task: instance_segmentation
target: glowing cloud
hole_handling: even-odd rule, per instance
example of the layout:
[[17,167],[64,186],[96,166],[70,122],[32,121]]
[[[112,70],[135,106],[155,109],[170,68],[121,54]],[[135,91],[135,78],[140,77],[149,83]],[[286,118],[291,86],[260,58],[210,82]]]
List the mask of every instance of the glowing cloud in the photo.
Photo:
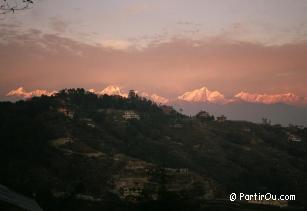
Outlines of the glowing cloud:
[[116,50],[125,50],[131,47],[132,45],[132,43],[128,41],[124,40],[115,40],[111,39],[113,40],[106,40],[101,43],[102,46],[106,48],[110,48]]

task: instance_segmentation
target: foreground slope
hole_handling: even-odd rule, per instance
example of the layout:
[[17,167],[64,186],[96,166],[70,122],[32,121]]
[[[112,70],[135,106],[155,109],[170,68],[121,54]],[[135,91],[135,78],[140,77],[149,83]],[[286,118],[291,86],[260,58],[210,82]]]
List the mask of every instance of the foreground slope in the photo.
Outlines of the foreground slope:
[[[216,209],[210,206],[234,206],[226,201],[231,192],[255,193],[296,194],[296,200],[288,205],[296,207],[304,207],[307,190],[306,149],[307,129],[292,128],[232,121],[220,122],[187,117],[166,106],[159,106],[148,100],[135,96],[125,98],[118,96],[98,96],[80,89],[68,89],[50,97],[44,96],[14,103],[4,102],[0,103],[0,138],[1,168],[0,183],[36,199],[45,210],[98,210],[102,208],[113,210],[134,209],[155,210],[170,207],[186,210]],[[292,142],[288,140],[290,134],[301,138],[302,142]],[[253,207],[243,208],[253,210]]]

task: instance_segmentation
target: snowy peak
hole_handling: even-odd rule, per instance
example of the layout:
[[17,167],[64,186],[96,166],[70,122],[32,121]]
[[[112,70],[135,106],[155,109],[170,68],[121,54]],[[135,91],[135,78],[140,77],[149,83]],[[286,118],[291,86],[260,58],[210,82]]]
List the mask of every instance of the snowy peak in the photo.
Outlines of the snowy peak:
[[193,90],[193,91],[186,92],[182,95],[177,98],[180,100],[191,102],[201,102],[218,103],[226,103],[227,101],[224,96],[224,95],[217,91],[211,91],[207,88],[205,87],[201,87],[203,88]]
[[[109,85],[101,91],[100,92],[95,90],[96,89],[90,89],[87,91],[101,95],[105,95],[103,94],[110,95],[117,95],[128,98],[128,93],[124,92],[119,86],[111,85]],[[170,100],[166,98],[158,95],[156,94],[148,94],[147,92],[141,91],[143,92],[136,91],[136,92],[139,96],[144,97],[153,101],[159,104],[167,104],[169,101]]]
[[142,97],[144,97],[153,101],[159,104],[165,104],[169,103],[170,100],[169,99],[159,95],[155,94],[149,94],[146,92],[138,92],[137,94]]
[[123,97],[127,97],[128,95],[128,94],[123,92],[120,87],[112,85],[108,86],[101,91],[97,93],[101,95],[107,94],[105,95],[118,95]]
[[299,104],[304,103],[304,99],[292,93],[278,94],[274,94],[272,95],[268,94],[264,94],[250,93],[241,91],[241,92],[236,95],[235,94],[235,99],[238,99],[247,102],[253,103],[270,104],[282,103],[287,104]]
[[156,94],[152,94],[150,97],[154,102],[162,104],[167,104],[169,101],[170,100],[166,98],[158,95]]
[[191,102],[206,102],[220,104],[224,104],[241,101],[250,103],[269,104],[275,104],[280,103],[292,105],[307,105],[307,99],[296,95],[292,93],[274,94],[265,94],[251,93],[242,91],[237,94],[232,98],[226,99],[224,95],[218,91],[211,91],[205,87],[201,87],[203,88],[193,90],[193,91],[186,92],[182,95],[177,98],[180,100]]
[[27,98],[36,97],[44,95],[50,96],[55,93],[57,93],[54,91],[50,92],[46,90],[36,89],[38,90],[29,91],[29,92],[24,89],[23,87],[20,87],[7,93],[7,96],[11,97],[15,97],[27,99]]
[[[263,104],[275,104],[279,103],[291,105],[298,105],[307,106],[307,97],[301,97],[293,93],[269,94],[265,94],[253,93],[242,91],[230,98],[226,98],[221,92],[217,91],[212,91],[205,87],[201,87],[201,88],[186,92],[176,98],[177,100],[182,101],[193,103],[197,103],[201,102],[205,103],[222,104],[226,104],[238,102],[243,102]],[[50,96],[57,91],[50,91],[42,89],[38,89],[30,91],[28,91],[22,87],[17,88],[10,91],[5,95],[11,99],[26,99],[31,98],[35,96],[39,96],[44,95]],[[97,91],[94,89],[90,89],[87,91],[100,95],[118,95],[127,98],[129,93],[121,89],[121,87],[113,85],[109,85],[101,91]],[[139,96],[144,97],[157,103],[158,104],[170,104],[176,100],[167,98],[155,93],[149,93],[142,91],[135,91]]]

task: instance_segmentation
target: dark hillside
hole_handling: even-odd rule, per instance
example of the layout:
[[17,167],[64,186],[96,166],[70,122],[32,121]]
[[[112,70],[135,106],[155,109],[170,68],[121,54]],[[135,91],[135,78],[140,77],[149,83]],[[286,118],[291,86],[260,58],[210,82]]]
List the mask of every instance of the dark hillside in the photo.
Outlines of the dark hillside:
[[[103,208],[107,210],[161,210],[161,206],[165,208],[172,207],[178,210],[221,210],[226,207],[236,210],[241,209],[226,201],[231,192],[286,194],[296,194],[296,200],[289,203],[290,207],[306,207],[307,189],[307,143],[307,130],[294,127],[282,127],[278,125],[265,125],[235,121],[218,122],[211,118],[206,120],[185,116],[166,106],[160,106],[147,99],[132,95],[127,98],[116,96],[98,96],[83,89],[67,89],[50,97],[44,96],[14,103],[0,102],[0,162],[1,166],[0,183],[37,200],[44,210],[98,210]],[[242,204],[242,210],[255,210],[259,208]],[[290,135],[301,138],[300,143],[289,140]],[[264,205],[263,209],[274,208]]]

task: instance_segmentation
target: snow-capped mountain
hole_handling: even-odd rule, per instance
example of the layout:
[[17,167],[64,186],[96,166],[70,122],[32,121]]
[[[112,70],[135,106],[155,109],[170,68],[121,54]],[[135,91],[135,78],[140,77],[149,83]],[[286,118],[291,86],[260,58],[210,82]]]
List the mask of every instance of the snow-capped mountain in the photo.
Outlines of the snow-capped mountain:
[[102,94],[111,95],[118,95],[123,97],[127,97],[128,95],[127,93],[123,92],[119,86],[109,85],[111,86],[108,86],[101,91],[96,94],[104,95]]
[[[265,94],[251,93],[242,91],[232,97],[226,98],[220,91],[212,91],[205,87],[189,91],[188,91],[181,95],[172,99],[167,98],[154,93],[149,94],[149,93],[142,91],[135,91],[140,96],[149,99],[159,104],[167,104],[173,106],[178,110],[182,109],[184,114],[193,115],[203,109],[215,115],[225,114],[229,118],[235,120],[245,120],[257,122],[261,121],[261,118],[269,118],[275,123],[281,123],[285,125],[288,123],[295,123],[305,125],[307,125],[307,106],[307,98],[301,97],[292,93],[270,94]],[[36,96],[46,95],[50,96],[56,92],[40,89],[29,91],[26,90],[22,87],[9,91],[6,95],[7,99],[12,101],[30,98]],[[123,97],[128,97],[128,92],[115,85],[106,86],[102,91],[97,91],[93,89],[89,89],[88,91],[101,95],[105,94],[110,95],[119,95]]]
[[12,90],[9,92],[8,92],[6,96],[10,97],[14,97],[24,99],[30,98],[32,97],[45,95],[50,96],[55,93],[57,93],[54,91],[50,92],[46,90],[39,89],[31,91],[26,91],[23,87],[19,87],[19,88]]
[[293,105],[298,104],[303,104],[304,102],[304,98],[298,96],[292,93],[278,94],[268,95],[270,94],[260,94],[244,92],[240,92],[234,96],[234,99],[238,99],[247,102],[252,103],[271,104],[281,103]]
[[[204,86],[204,87],[190,91],[188,91],[177,97],[178,98],[169,99],[155,93],[150,94],[146,92],[142,91],[136,91],[137,95],[144,97],[153,101],[157,103],[166,104],[171,104],[178,101],[182,101],[192,103],[204,103],[221,104],[238,103],[242,102],[262,104],[270,105],[279,103],[291,105],[307,105],[307,98],[301,97],[292,93],[270,94],[263,94],[253,93],[242,91],[230,98],[226,98],[221,92],[217,91],[212,91]],[[17,98],[22,99],[30,98],[36,96],[47,95],[49,96],[55,93],[57,91],[49,91],[42,89],[38,89],[31,91],[27,91],[22,87],[9,91],[6,95],[8,97],[13,97]],[[123,90],[118,86],[113,85],[109,85],[99,92],[94,89],[89,89],[88,91],[101,95],[105,94],[110,95],[118,95],[124,97],[128,97],[128,92]]]
[[186,92],[182,95],[177,97],[180,101],[181,100],[189,102],[201,102],[218,103],[226,103],[227,101],[224,96],[224,95],[217,91],[211,91],[207,88],[206,87],[202,87],[202,88],[191,91]]
[[138,95],[142,97],[144,97],[155,102],[159,104],[167,104],[171,101],[167,98],[156,94],[148,94],[147,92],[141,91],[142,92],[137,92]]
[[[124,91],[118,86],[113,85],[109,85],[101,91],[100,92],[93,89],[87,90],[89,91],[97,94],[100,95],[106,94],[107,95],[118,95],[124,97],[128,97],[128,93]],[[144,97],[155,102],[159,104],[167,104],[169,101],[169,99],[156,94],[148,94],[147,92],[141,91],[136,91],[136,92],[139,96]]]
[[150,97],[150,99],[157,103],[164,104],[168,104],[169,103],[169,99],[158,95],[156,94],[152,94]]

